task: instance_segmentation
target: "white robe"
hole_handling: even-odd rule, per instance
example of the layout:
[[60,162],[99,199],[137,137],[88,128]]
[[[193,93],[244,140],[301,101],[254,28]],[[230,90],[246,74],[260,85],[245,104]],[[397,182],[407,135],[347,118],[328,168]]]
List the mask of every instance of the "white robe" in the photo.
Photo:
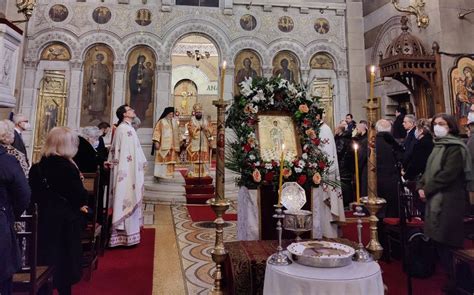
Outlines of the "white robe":
[[116,128],[108,160],[109,162],[113,163],[110,176],[110,205],[113,209],[111,236],[109,244],[110,247],[121,246],[128,246],[140,243],[140,228],[142,224],[142,203],[144,187],[144,168],[147,162],[135,130],[129,122],[123,122]]
[[[323,237],[332,238],[338,237],[338,227],[336,223],[330,223],[333,221],[345,221],[344,207],[343,206],[342,191],[340,187],[334,187],[323,184],[317,188],[313,188],[312,193],[313,203],[312,201],[313,221],[313,238],[319,239]],[[320,128],[321,151],[325,153],[332,164],[329,169],[329,175],[325,176],[330,180],[340,182],[340,177],[338,165],[337,152],[333,134],[329,126],[324,123]],[[330,207],[325,203],[329,201]]]

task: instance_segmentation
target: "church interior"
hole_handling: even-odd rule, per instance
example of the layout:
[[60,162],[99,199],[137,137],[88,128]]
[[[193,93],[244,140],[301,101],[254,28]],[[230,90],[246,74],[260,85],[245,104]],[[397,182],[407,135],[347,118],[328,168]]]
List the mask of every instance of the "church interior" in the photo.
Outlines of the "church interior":
[[[12,229],[16,268],[9,273],[2,271],[14,255],[0,250],[0,295],[7,294],[276,294],[474,294],[474,184],[474,169],[474,80],[474,0],[0,0],[0,167],[4,152],[26,159],[25,182],[31,186],[31,201],[38,196],[34,184],[36,167],[43,163],[58,127],[76,137],[75,156],[69,158],[83,182],[79,189],[87,191],[79,252],[80,277],[64,286],[60,283],[66,262],[43,263],[41,244],[44,225],[44,205],[30,202],[20,215],[6,212],[15,206],[14,192],[0,172],[0,242],[10,240],[2,229]],[[12,127],[22,146],[4,141]],[[457,147],[457,155],[447,153]]]

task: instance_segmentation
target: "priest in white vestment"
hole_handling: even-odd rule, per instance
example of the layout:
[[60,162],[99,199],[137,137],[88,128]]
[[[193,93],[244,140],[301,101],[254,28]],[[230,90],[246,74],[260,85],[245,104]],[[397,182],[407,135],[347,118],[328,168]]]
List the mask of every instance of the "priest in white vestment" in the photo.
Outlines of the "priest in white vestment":
[[142,203],[144,187],[144,170],[147,162],[135,130],[131,124],[135,116],[135,112],[129,105],[123,105],[118,108],[116,113],[119,120],[112,142],[107,165],[111,167],[110,180],[110,205],[113,209],[111,235],[109,245],[110,247],[134,245],[140,243],[140,228],[142,224]]
[[[312,206],[313,216],[313,238],[319,239],[323,237],[332,238],[338,237],[338,221],[345,221],[345,216],[343,204],[342,191],[340,186],[334,187],[326,184],[322,184],[317,188],[313,188],[312,196],[313,198]],[[328,159],[332,163],[329,169],[329,173],[326,177],[333,182],[340,183],[340,178],[338,164],[337,153],[334,136],[329,126],[324,122],[320,127],[320,137],[321,143],[320,147],[321,151],[327,155]]]

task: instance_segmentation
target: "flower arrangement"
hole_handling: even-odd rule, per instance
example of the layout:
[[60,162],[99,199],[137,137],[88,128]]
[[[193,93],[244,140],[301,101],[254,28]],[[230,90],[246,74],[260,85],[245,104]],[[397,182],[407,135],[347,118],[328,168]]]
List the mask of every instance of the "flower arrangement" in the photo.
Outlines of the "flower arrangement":
[[241,95],[236,97],[234,102],[227,112],[226,126],[234,131],[236,137],[227,144],[229,148],[226,154],[226,167],[241,174],[237,181],[238,185],[254,188],[263,183],[274,184],[278,183],[278,178],[281,164],[279,160],[263,161],[260,153],[258,140],[256,136],[256,129],[258,121],[258,113],[267,111],[282,110],[288,112],[292,117],[295,124],[302,149],[302,154],[290,161],[284,160],[283,177],[285,181],[295,181],[304,186],[318,186],[324,183],[332,185],[331,181],[325,177],[331,164],[326,155],[320,151],[321,142],[319,138],[319,132],[321,123],[320,119],[323,109],[319,107],[319,99],[308,97],[304,88],[293,84],[279,77],[273,77],[269,79],[262,77],[253,79],[249,78],[240,83],[241,89]]

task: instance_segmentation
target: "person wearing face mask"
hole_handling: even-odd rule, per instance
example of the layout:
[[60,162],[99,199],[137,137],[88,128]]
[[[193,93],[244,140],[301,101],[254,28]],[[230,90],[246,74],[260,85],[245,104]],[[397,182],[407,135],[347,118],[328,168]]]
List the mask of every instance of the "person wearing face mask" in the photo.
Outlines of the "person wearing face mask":
[[434,116],[431,125],[431,130],[435,136],[433,150],[428,159],[425,171],[417,186],[417,190],[421,199],[426,202],[424,233],[434,242],[443,267],[449,278],[448,284],[442,289],[446,292],[452,292],[455,286],[453,279],[452,258],[452,251],[462,247],[464,239],[463,218],[468,190],[472,190],[473,181],[471,157],[467,147],[459,137],[459,131],[456,121],[453,116],[442,113]]
[[15,125],[14,137],[14,141],[12,144],[12,146],[24,154],[27,162],[29,164],[27,153],[27,151],[22,137],[22,133],[25,131],[30,129],[30,125],[27,117],[22,114],[15,114],[13,117],[13,121]]
[[425,119],[419,119],[416,123],[416,128],[415,133],[416,141],[414,145],[411,160],[409,161],[405,170],[404,178],[411,181],[415,181],[424,173],[426,165],[428,158],[431,153],[433,149],[433,138],[431,134],[430,128],[430,124],[429,120]]

